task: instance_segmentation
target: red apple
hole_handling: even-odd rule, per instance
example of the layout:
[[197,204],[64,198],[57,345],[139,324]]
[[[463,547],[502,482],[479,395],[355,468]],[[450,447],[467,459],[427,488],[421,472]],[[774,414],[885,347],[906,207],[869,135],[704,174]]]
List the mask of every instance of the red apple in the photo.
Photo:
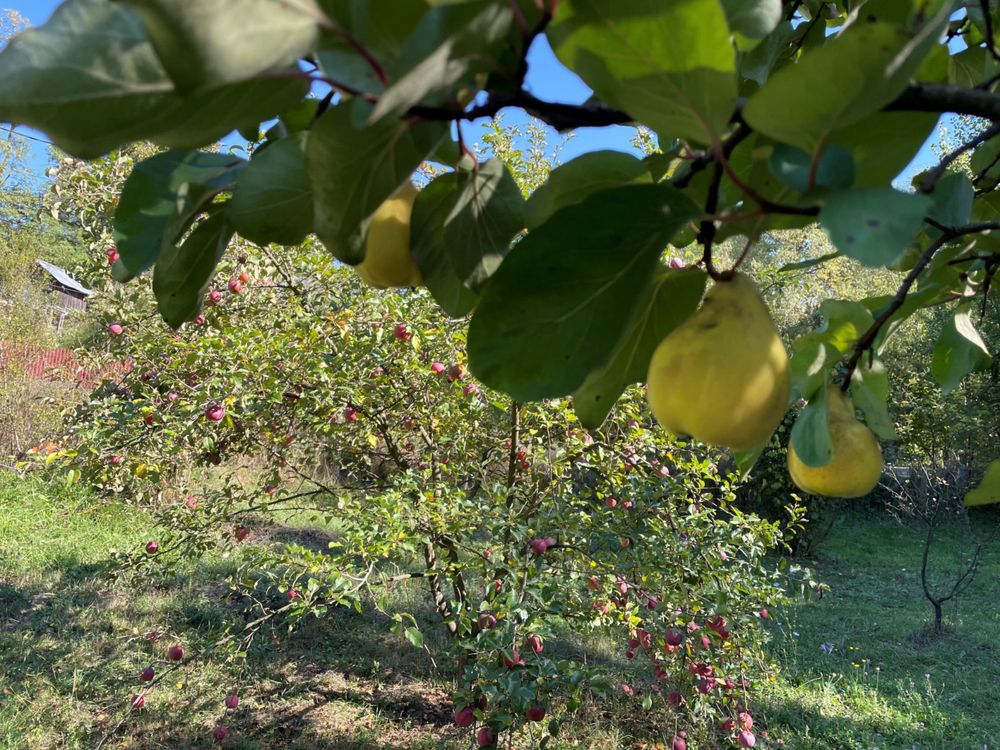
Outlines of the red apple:
[[181,661],[184,656],[184,650],[182,646],[176,644],[171,646],[168,650],[167,655],[170,660],[175,661]]
[[769,617],[769,612],[766,608],[762,608],[759,612],[759,616],[763,619],[768,619]]
[[239,704],[239,698],[237,694],[231,693],[226,696],[224,702],[227,709],[233,710],[237,708]]
[[148,414],[144,416],[143,421],[146,426],[150,426],[154,424],[155,418],[153,414]]
[[146,702],[145,696],[141,694],[137,694],[132,697],[131,705],[135,710],[141,709],[145,706]]
[[613,498],[605,498],[604,505],[609,508],[615,508],[617,505],[617,499]]
[[247,527],[241,525],[234,528],[234,535],[235,539],[239,542],[243,541],[249,537],[251,532]]
[[495,738],[492,730],[488,727],[481,727],[477,733],[476,740],[479,747],[488,747],[494,744]]
[[152,681],[155,675],[155,671],[152,666],[148,666],[140,673],[139,677],[140,681],[145,682]]
[[508,669],[512,669],[516,666],[524,666],[525,662],[517,649],[512,649],[510,657],[506,652],[503,655],[503,663]]
[[435,361],[431,363],[430,368],[431,372],[435,374],[435,375],[439,375],[445,372],[446,367],[443,363]]
[[348,406],[343,411],[343,417],[346,422],[356,422],[358,419],[358,414],[356,410],[352,407]]
[[539,654],[543,652],[543,643],[541,638],[537,635],[528,635],[525,642],[527,647],[531,649],[534,653]]
[[756,742],[756,738],[754,734],[747,730],[741,730],[738,735],[738,741],[741,747],[746,748],[751,748],[755,746]]
[[737,716],[738,722],[741,728],[747,730],[751,730],[754,724],[752,716],[748,711],[744,710],[739,712]]
[[193,322],[197,325],[204,325],[206,321],[204,314],[199,314],[194,318]]
[[450,381],[461,380],[464,378],[465,372],[463,366],[460,364],[453,364],[448,369],[448,377]]
[[454,721],[457,726],[463,728],[469,727],[475,723],[475,717],[473,709],[467,706],[458,711],[454,715]]
[[600,583],[598,577],[592,576],[588,579],[587,584],[588,588],[592,590],[596,590],[600,587]]
[[538,722],[543,720],[545,716],[545,708],[541,705],[536,705],[526,709],[525,715],[528,720],[534,722]]
[[205,411],[205,415],[208,420],[215,422],[219,422],[225,417],[226,413],[225,408],[219,404],[210,404]]
[[106,251],[106,255],[109,265],[112,265],[118,261],[120,257],[120,255],[116,247],[113,246]]
[[481,613],[478,622],[481,629],[491,630],[495,628],[497,621],[496,617],[490,613]]
[[296,589],[292,588],[287,591],[287,596],[289,600],[294,600],[300,597],[300,593]]
[[629,697],[633,696],[634,692],[633,688],[627,683],[621,683],[619,687],[624,694]]
[[215,727],[212,731],[212,736],[217,742],[221,742],[225,740],[228,735],[228,726],[220,724]]
[[244,284],[249,283],[250,279],[250,275],[245,271],[240,273],[238,277],[240,282]]
[[684,269],[686,266],[684,261],[678,258],[671,257],[669,261],[669,267],[672,269]]
[[184,499],[184,503],[187,508],[192,510],[197,509],[198,503],[196,499],[193,495],[189,495]]
[[726,732],[730,732],[733,731],[735,724],[734,720],[732,718],[728,718],[720,723],[720,729]]
[[107,329],[109,333],[113,336],[118,336],[122,335],[124,330],[122,325],[116,322],[110,324]]
[[393,333],[395,338],[402,341],[409,341],[412,337],[412,333],[409,332],[405,323],[400,323],[395,326]]
[[154,554],[158,551],[159,547],[158,542],[154,540],[150,540],[145,546],[146,552],[150,554]]
[[536,538],[531,540],[529,545],[532,552],[536,555],[544,555],[549,546],[545,538]]
[[675,736],[671,744],[671,750],[686,750],[687,747],[685,739],[679,736]]
[[217,290],[213,290],[208,294],[207,303],[210,305],[215,305],[221,302],[223,296],[221,291]]
[[665,640],[666,644],[670,646],[679,646],[683,641],[683,634],[678,628],[670,628],[666,631]]
[[677,707],[681,706],[685,703],[685,699],[679,691],[671,691],[667,696],[667,700],[672,706]]

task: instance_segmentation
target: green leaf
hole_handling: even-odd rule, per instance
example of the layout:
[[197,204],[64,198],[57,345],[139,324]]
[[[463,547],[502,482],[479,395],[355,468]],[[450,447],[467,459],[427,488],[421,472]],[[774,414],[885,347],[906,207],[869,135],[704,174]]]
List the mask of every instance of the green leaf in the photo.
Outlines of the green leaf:
[[135,9],[143,19],[149,37],[165,69],[180,90],[194,90],[247,80],[265,72],[292,65],[312,48],[317,34],[317,21],[322,15],[312,0],[293,0],[286,2],[265,0],[119,0]]
[[921,228],[924,216],[933,203],[930,197],[924,195],[904,193],[888,188],[863,188],[836,192],[827,196],[819,216],[819,221],[838,250],[870,266],[884,266],[895,262],[914,240]]
[[113,270],[117,279],[122,281],[140,274],[154,264],[163,249],[174,245],[198,212],[219,192],[230,187],[246,161],[230,155],[192,151],[169,151],[154,156],[139,163],[125,182],[114,219],[114,234],[121,261]]
[[943,326],[936,344],[932,359],[931,368],[932,374],[944,393],[949,393],[959,386],[962,380],[970,373],[988,367],[992,360],[985,343],[972,322],[972,303],[965,303],[959,307],[953,318]]
[[941,11],[916,36],[892,24],[879,22],[869,23],[857,22],[818,48],[805,53],[797,63],[778,70],[748,101],[742,113],[745,120],[752,128],[779,141],[797,146],[811,153],[824,142],[831,131],[848,126],[880,110],[902,92],[920,62],[933,45],[947,20],[947,12]]
[[818,334],[809,334],[794,343],[795,352],[790,360],[790,370],[792,378],[793,393],[799,398],[810,399],[829,382],[830,371],[840,362],[840,353],[831,345],[822,340]]
[[271,144],[256,154],[238,176],[227,211],[231,222],[239,234],[254,243],[265,245],[272,242],[285,245],[300,244],[313,229],[313,196],[306,168],[305,152],[308,133],[303,132]]
[[443,241],[459,279],[469,288],[477,290],[492,276],[509,250],[514,236],[524,228],[524,199],[516,182],[500,159],[494,158],[481,164],[470,172],[459,171],[460,188],[455,203],[444,224]]
[[778,25],[774,31],[752,49],[741,55],[739,63],[740,76],[761,86],[765,84],[779,60],[786,57],[791,47],[790,43],[803,33],[800,29],[796,29],[790,21],[784,21]]
[[816,467],[825,465],[832,459],[834,450],[829,430],[827,408],[827,388],[821,388],[814,395],[807,406],[800,412],[792,429],[790,439],[797,455],[805,465]]
[[631,183],[647,177],[646,170],[647,164],[628,154],[611,150],[586,153],[554,169],[543,184],[531,195],[526,204],[526,227],[533,229],[546,221],[556,210],[579,202],[595,191]]
[[768,36],[782,20],[782,7],[781,0],[722,0],[722,4],[730,30],[736,34],[751,40],[761,40]]
[[888,410],[889,383],[887,371],[881,361],[877,360],[869,367],[867,357],[863,357],[852,374],[850,391],[854,404],[863,412],[867,426],[877,435],[886,441],[896,439],[894,424]]
[[954,227],[966,224],[969,220],[971,214],[975,191],[971,181],[966,174],[957,172],[947,172],[937,183],[931,195],[933,204],[928,212],[929,216],[945,226]]
[[452,256],[444,241],[444,224],[456,201],[458,194],[458,178],[455,173],[439,175],[420,191],[415,201],[411,221],[411,242],[412,254],[420,270],[426,286],[442,309],[453,318],[463,317],[478,303],[479,296],[464,284],[454,266]]
[[310,135],[307,147],[307,167],[314,194],[315,232],[337,259],[356,265],[364,256],[364,237],[369,217],[413,172],[447,132],[447,124],[397,119],[387,119],[375,125],[359,129],[353,126],[352,109],[358,108],[367,113],[369,105],[359,100],[349,105],[335,107],[319,118]]
[[729,41],[729,30],[719,0],[688,0],[668,3],[657,0],[619,0],[613,4],[596,0],[562,0],[547,34],[559,59],[569,68],[579,74],[601,100],[624,111],[663,135],[681,137],[705,144],[716,142],[732,116],[737,96],[735,52]]
[[153,289],[161,315],[174,329],[197,315],[201,305],[201,299],[233,234],[233,228],[228,224],[225,212],[219,210],[209,218],[199,224],[179,246],[170,246],[161,253],[153,274]]
[[852,153],[856,170],[855,187],[887,187],[912,161],[926,141],[934,134],[939,115],[927,113],[909,112],[878,112],[852,125],[832,133],[828,142],[844,147]]
[[405,628],[404,634],[408,641],[416,648],[422,648],[424,643],[422,634],[419,629],[413,626]]
[[822,331],[822,340],[830,344],[839,352],[843,354],[853,348],[860,337],[873,325],[874,321],[871,311],[862,303],[851,300],[824,300],[818,309],[824,320],[824,325]]
[[468,345],[470,368],[483,382],[523,402],[567,395],[579,387],[589,373],[604,363],[615,350],[639,300],[635,292],[648,284],[663,249],[677,229],[697,216],[700,210],[687,197],[668,185],[636,185],[597,192],[580,203],[561,210],[514,247],[488,285],[470,324]]
[[355,89],[377,95],[384,91],[385,85],[371,64],[358,51],[358,45],[371,54],[389,77],[406,71],[397,67],[405,45],[428,10],[428,4],[422,0],[320,0],[324,10],[348,36],[335,30],[325,31],[321,34],[317,56],[321,69],[327,76]]
[[829,146],[823,149],[815,165],[812,155],[798,148],[784,144],[776,144],[768,161],[769,168],[776,177],[799,193],[804,193],[816,187],[826,187],[838,189],[847,189],[853,184],[855,173],[853,158],[848,150],[839,146]]
[[475,72],[489,70],[490,49],[505,38],[513,17],[509,4],[486,0],[468,0],[462,3],[441,5],[431,9],[411,34],[412,43],[408,43],[401,56],[406,65],[405,72],[382,93],[370,116],[370,121],[374,122],[392,114],[401,114],[417,103],[426,102],[435,93],[451,90],[464,81],[468,81]]
[[609,360],[602,366],[589,374],[584,382],[573,394],[574,409],[583,426],[591,430],[601,425],[625,388],[632,383],[645,381],[650,359],[660,342],[694,313],[703,295],[707,279],[706,274],[698,269],[672,270],[661,269],[647,290],[642,293],[640,302]]
[[62,149],[80,158],[93,158],[127,142],[148,139],[167,147],[190,148],[208,144],[235,129],[260,122],[290,107],[307,93],[308,82],[289,79],[257,80],[214,88],[189,95],[179,95],[159,61],[139,17],[126,6],[104,0],[66,0],[44,26],[24,32],[0,53],[0,121],[23,123],[43,131]]
[[964,504],[969,507],[1000,503],[1000,459],[989,464],[979,485],[965,495]]

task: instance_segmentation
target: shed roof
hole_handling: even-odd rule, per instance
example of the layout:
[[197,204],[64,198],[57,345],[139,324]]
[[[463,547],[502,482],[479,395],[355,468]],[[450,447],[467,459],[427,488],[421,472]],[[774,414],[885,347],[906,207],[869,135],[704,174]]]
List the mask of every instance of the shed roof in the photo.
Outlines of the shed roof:
[[59,284],[84,296],[90,296],[93,292],[80,284],[77,280],[70,276],[68,272],[61,268],[49,262],[40,259],[36,259],[36,263],[54,278]]

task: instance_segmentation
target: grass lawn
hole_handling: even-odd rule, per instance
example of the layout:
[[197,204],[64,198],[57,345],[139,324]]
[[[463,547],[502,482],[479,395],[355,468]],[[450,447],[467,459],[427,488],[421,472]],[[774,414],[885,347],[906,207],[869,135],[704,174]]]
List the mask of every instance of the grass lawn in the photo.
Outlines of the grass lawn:
[[[198,570],[167,580],[152,580],[141,593],[102,578],[99,570],[113,549],[132,548],[150,536],[149,519],[140,512],[35,482],[0,477],[0,749],[75,748],[170,749],[218,747],[209,732],[221,720],[234,731],[223,747],[256,750],[275,748],[334,750],[468,748],[468,737],[451,726],[450,683],[435,672],[429,657],[389,633],[387,620],[376,613],[337,612],[287,635],[266,633],[247,660],[208,659],[169,674],[150,694],[146,709],[122,722],[140,670],[153,663],[162,673],[167,646],[179,642],[192,655],[245,621],[222,580],[235,566],[233,559],[208,559]],[[1000,544],[987,548],[978,579],[960,601],[946,610],[949,631],[938,641],[927,640],[923,627],[931,611],[919,592],[920,536],[883,517],[857,514],[842,518],[814,562],[818,575],[833,588],[822,600],[804,602],[775,616],[773,654],[781,666],[775,679],[756,698],[757,721],[770,735],[757,746],[849,750],[1000,749],[1000,713],[995,706],[1000,669]],[[626,724],[613,723],[607,714],[586,705],[554,748],[655,747],[657,717],[630,716]],[[417,609],[414,593],[401,587],[385,606]],[[957,529],[941,539],[940,549],[957,548],[966,537]],[[238,710],[225,712],[222,697],[235,689],[241,696]],[[985,531],[1000,522],[995,514],[979,519],[977,530]]]

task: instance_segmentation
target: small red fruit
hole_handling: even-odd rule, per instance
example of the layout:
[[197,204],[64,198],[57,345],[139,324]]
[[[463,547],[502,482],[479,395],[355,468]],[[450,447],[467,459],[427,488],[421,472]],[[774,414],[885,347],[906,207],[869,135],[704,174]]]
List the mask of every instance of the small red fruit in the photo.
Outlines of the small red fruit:
[[221,291],[217,290],[213,290],[209,293],[207,301],[211,305],[215,305],[221,302],[223,296]]
[[488,613],[482,613],[479,618],[479,625],[481,629],[491,630],[495,628],[497,621],[496,617],[492,614]]
[[766,608],[762,608],[759,612],[759,616],[763,619],[768,619],[769,617],[769,612]]
[[430,371],[436,375],[439,375],[445,372],[446,367],[443,363],[439,362],[432,362],[430,366]]
[[224,407],[219,404],[212,404],[205,410],[205,415],[208,420],[215,422],[221,421],[225,416],[226,412]]
[[620,686],[621,691],[628,697],[633,697],[634,691],[632,687],[626,683],[622,683]]
[[680,646],[683,640],[683,634],[678,628],[671,628],[666,631],[665,640],[666,644],[672,646]]
[[541,638],[537,635],[529,635],[526,640],[526,646],[531,649],[534,653],[539,654],[543,652],[543,643]]
[[248,273],[244,271],[240,273],[238,277],[240,282],[244,284],[249,283],[250,277]]
[[146,544],[145,549],[148,554],[154,554],[158,551],[159,547],[158,542],[153,539]]
[[228,287],[231,293],[235,294],[239,294],[243,291],[243,287],[238,278],[231,278],[228,282]]
[[475,717],[473,709],[467,706],[458,711],[454,715],[454,721],[457,726],[463,728],[471,726],[475,721]]
[[131,704],[134,709],[141,709],[145,706],[146,702],[145,696],[141,694],[137,694],[132,698]]
[[212,731],[212,736],[217,742],[221,742],[225,740],[228,735],[228,727],[220,724],[215,727]]
[[395,326],[393,334],[396,339],[403,341],[409,341],[412,337],[412,333],[409,332],[405,323],[400,323]]
[[358,419],[358,414],[356,410],[352,407],[349,406],[344,409],[343,414],[344,420],[347,422],[356,422]]
[[536,538],[531,540],[529,545],[532,551],[536,555],[544,555],[549,546],[545,538]]
[[600,583],[597,577],[592,576],[588,579],[587,584],[588,588],[592,590],[596,590],[600,587]]
[[197,509],[198,503],[196,499],[193,495],[189,495],[184,499],[184,503],[187,508],[191,510]]
[[671,750],[686,750],[687,747],[685,739],[679,736],[674,736],[671,746]]
[[669,261],[669,267],[672,269],[684,269],[686,266],[684,261],[678,258],[671,257]]
[[197,325],[204,325],[206,321],[204,314],[199,314],[194,318],[193,322]]
[[538,722],[543,720],[545,716],[545,707],[540,705],[536,705],[526,709],[525,715],[528,720],[534,722]]
[[615,508],[617,505],[617,499],[613,498],[605,498],[604,505],[609,508]]
[[122,325],[116,322],[109,325],[107,331],[113,336],[118,336],[122,335],[124,330]]
[[481,727],[477,733],[476,740],[479,747],[488,747],[494,744],[495,738],[492,730],[488,727]]
[[151,666],[147,666],[140,674],[139,679],[143,682],[148,682],[152,680],[155,675],[155,669]]
[[503,654],[503,663],[508,669],[512,669],[516,666],[524,666],[525,662],[517,649],[513,649],[510,656],[506,653]]
[[685,699],[679,691],[673,691],[667,694],[667,700],[672,706],[677,707],[681,706],[685,703]]
[[239,542],[243,541],[250,536],[250,530],[246,527],[241,525],[236,527],[234,531],[234,535],[235,539]]
[[741,730],[738,735],[738,741],[741,747],[746,748],[751,748],[755,746],[756,742],[756,738],[754,734],[747,730]]
[[294,600],[300,597],[300,593],[296,589],[292,588],[287,591],[287,596],[289,600]]
[[226,696],[224,702],[227,709],[233,710],[237,708],[239,704],[239,699],[238,695],[233,693]]
[[453,381],[458,380],[463,380],[465,373],[463,366],[459,364],[452,364],[448,369],[448,375],[449,379]]
[[111,247],[106,251],[106,255],[109,265],[112,265],[118,261],[120,257],[120,255],[116,247]]
[[150,426],[154,424],[155,418],[153,414],[148,414],[144,416],[143,421],[146,426]]
[[168,650],[167,655],[170,660],[175,661],[181,661],[184,656],[184,650],[182,646],[176,644],[171,646]]

